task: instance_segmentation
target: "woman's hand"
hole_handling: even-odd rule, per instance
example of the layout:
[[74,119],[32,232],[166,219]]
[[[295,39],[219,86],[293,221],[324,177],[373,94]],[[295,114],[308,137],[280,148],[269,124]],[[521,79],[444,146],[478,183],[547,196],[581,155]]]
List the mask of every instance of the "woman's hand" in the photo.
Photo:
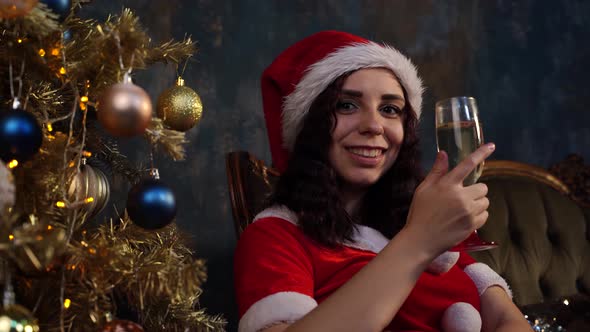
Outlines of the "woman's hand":
[[420,243],[426,246],[427,253],[435,257],[441,253],[465,239],[475,230],[481,227],[487,221],[489,201],[486,196],[488,190],[486,184],[478,183],[464,188],[463,183],[464,178],[490,155],[495,149],[494,144],[489,143],[482,146],[449,172],[447,154],[443,151],[439,152],[432,169],[425,179],[417,188],[409,211],[408,218],[404,231]]

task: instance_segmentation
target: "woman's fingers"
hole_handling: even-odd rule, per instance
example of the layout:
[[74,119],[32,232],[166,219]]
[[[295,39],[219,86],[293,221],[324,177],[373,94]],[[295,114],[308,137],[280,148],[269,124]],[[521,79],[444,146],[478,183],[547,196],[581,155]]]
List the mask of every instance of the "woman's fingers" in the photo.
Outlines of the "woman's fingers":
[[489,206],[489,199],[486,197],[482,197],[482,198],[475,200],[473,203],[472,211],[472,215],[476,216],[487,210]]
[[495,145],[492,143],[487,143],[479,148],[474,152],[467,158],[466,158],[453,169],[444,176],[452,183],[461,183],[462,185],[464,179],[480,164],[488,157],[492,154],[495,149]]
[[474,184],[464,188],[464,192],[466,196],[476,200],[486,196],[488,192],[488,188],[486,184],[482,183],[477,183],[475,184]]

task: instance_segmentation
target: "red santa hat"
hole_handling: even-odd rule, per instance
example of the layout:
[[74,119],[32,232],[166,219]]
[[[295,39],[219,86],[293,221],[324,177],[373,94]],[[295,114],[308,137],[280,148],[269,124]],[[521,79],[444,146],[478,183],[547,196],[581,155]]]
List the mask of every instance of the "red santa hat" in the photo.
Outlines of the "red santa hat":
[[333,82],[343,74],[363,68],[383,67],[392,70],[407,93],[408,101],[419,117],[421,112],[423,87],[416,68],[408,58],[389,45],[379,44],[351,34],[337,31],[323,31],[310,36],[298,42],[281,53],[263,73],[261,81],[263,104],[273,163],[273,166],[283,172],[286,168],[289,153],[292,149],[303,122],[314,100]]

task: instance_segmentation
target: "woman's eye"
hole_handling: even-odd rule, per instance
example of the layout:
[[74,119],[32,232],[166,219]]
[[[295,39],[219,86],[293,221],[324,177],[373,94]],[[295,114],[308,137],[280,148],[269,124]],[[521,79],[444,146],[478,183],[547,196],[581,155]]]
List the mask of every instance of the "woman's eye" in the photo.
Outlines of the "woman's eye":
[[337,107],[336,107],[339,112],[341,112],[345,113],[354,111],[358,107],[353,103],[351,102],[341,101],[337,103]]
[[400,115],[402,111],[401,110],[399,107],[392,105],[387,105],[381,108],[381,112],[388,116],[396,116]]

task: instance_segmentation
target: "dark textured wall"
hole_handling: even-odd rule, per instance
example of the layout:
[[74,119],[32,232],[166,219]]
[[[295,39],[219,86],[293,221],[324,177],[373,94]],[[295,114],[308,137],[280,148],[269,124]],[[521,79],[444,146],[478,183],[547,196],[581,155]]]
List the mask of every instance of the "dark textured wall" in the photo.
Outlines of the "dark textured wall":
[[[462,1],[312,0],[272,1],[186,0],[148,1],[142,0],[98,1],[82,10],[82,16],[105,19],[108,13],[118,13],[123,6],[134,9],[155,41],[165,41],[171,38],[180,39],[187,33],[198,41],[200,50],[185,72],[186,83],[200,93],[205,107],[203,120],[189,135],[188,160],[176,164],[164,159],[158,161],[163,179],[172,184],[179,197],[178,224],[193,237],[197,256],[208,259],[209,277],[201,303],[212,313],[223,313],[230,321],[229,330],[236,330],[236,311],[233,297],[232,258],[235,240],[224,166],[224,153],[233,150],[248,150],[266,161],[270,159],[259,90],[259,75],[279,52],[294,42],[314,32],[325,29],[339,29],[395,45],[411,57],[418,66],[427,86],[422,123],[422,141],[425,168],[431,165],[435,152],[433,117],[434,100],[454,95],[472,95],[478,99],[486,140],[497,142],[497,151],[492,158],[516,160],[546,167],[562,159],[570,152],[581,153],[586,160],[590,159],[590,114],[587,110],[590,87],[586,76],[590,71],[590,2],[583,0],[528,0],[512,1],[498,0]],[[174,67],[159,66],[137,76],[137,83],[145,87],[155,100],[162,90],[174,83]],[[122,143],[130,156],[140,161],[147,160],[147,147],[140,140]],[[120,208],[124,203],[116,199],[112,202]]]

